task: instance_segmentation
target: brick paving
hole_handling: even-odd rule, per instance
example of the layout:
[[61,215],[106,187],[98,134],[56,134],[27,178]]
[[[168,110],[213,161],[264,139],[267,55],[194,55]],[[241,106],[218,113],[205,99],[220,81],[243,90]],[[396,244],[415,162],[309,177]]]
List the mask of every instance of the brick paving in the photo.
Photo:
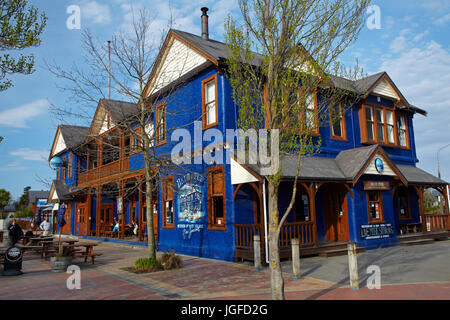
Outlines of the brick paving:
[[[250,265],[227,262],[183,255],[184,266],[182,269],[145,274],[135,274],[120,269],[132,266],[136,258],[147,256],[146,247],[133,247],[108,243],[99,243],[94,250],[104,254],[97,258],[94,266],[79,259],[73,262],[81,267],[81,290],[68,290],[66,284],[69,274],[51,272],[49,261],[41,259],[36,254],[26,252],[23,264],[23,275],[16,277],[0,277],[0,299],[55,299],[96,300],[103,299],[126,300],[142,299],[149,300],[172,299],[271,299],[268,268],[256,272]],[[302,279],[293,279],[291,275],[284,273],[286,299],[304,299],[308,300],[335,299],[450,299],[450,281],[413,284],[383,285],[381,290],[370,290],[364,287],[358,290],[351,289],[340,283],[306,277]]]

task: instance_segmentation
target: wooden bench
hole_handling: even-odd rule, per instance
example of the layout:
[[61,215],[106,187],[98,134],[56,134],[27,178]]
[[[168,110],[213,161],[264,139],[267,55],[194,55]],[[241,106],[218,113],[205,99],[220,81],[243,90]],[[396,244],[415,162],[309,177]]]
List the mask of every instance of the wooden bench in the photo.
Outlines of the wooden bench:
[[422,224],[420,223],[411,223],[407,224],[400,224],[400,228],[401,228],[403,234],[407,234],[416,233],[422,232]]
[[77,249],[77,252],[71,257],[76,258],[83,258],[85,259],[84,262],[87,262],[87,259],[90,258],[91,258],[92,265],[93,263],[94,265],[95,257],[100,256],[103,254],[101,253],[95,253],[91,254],[84,252],[79,252]]

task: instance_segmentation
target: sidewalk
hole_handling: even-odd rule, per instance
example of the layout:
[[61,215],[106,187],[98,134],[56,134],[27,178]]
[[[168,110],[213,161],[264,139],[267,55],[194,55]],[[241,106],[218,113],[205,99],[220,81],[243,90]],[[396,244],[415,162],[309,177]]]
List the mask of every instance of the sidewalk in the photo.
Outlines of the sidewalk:
[[[81,269],[81,290],[68,290],[66,284],[69,274],[51,272],[49,261],[43,260],[33,253],[26,253],[22,270],[24,274],[18,277],[0,277],[0,299],[85,299],[89,300],[108,299],[128,300],[133,299],[201,299],[270,299],[270,276],[268,268],[256,272],[250,265],[189,256],[183,256],[184,265],[183,269],[145,274],[135,274],[119,269],[133,265],[137,258],[146,256],[146,248],[104,243],[100,243],[94,251],[104,253],[96,261],[95,265],[76,260]],[[430,281],[419,283],[381,285],[381,290],[370,290],[365,287],[359,290],[349,289],[348,284],[325,277],[317,278],[318,270],[323,273],[329,268],[341,267],[343,257],[325,259],[317,269],[318,258],[307,258],[302,260],[302,269],[305,273],[305,278],[294,280],[287,269],[284,274],[286,299],[434,299],[450,299],[450,278],[445,281]],[[367,252],[368,257],[379,255],[381,250]],[[433,244],[421,249],[429,252]],[[450,250],[450,242],[448,241],[439,245],[446,245]],[[289,269],[288,264],[284,263],[284,268]]]

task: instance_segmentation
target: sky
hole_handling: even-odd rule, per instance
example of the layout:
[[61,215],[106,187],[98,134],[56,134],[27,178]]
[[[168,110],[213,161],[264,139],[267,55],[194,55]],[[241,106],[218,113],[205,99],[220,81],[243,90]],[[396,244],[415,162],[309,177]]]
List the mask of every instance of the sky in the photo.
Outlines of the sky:
[[[132,9],[148,8],[153,16],[155,29],[164,27],[171,16],[174,28],[201,35],[200,7],[208,7],[210,39],[223,41],[224,22],[228,14],[239,20],[239,11],[236,0],[218,1],[204,0],[199,2],[181,0],[163,1],[141,0],[39,0],[29,2],[48,15],[48,22],[42,37],[41,47],[27,49],[23,53],[33,53],[36,58],[36,72],[30,76],[14,75],[9,78],[13,81],[14,87],[0,93],[0,135],[5,138],[0,144],[0,187],[9,190],[15,199],[19,197],[26,186],[31,186],[33,190],[49,190],[48,182],[56,175],[48,166],[48,158],[59,120],[50,110],[51,105],[76,106],[67,93],[57,89],[61,82],[45,68],[45,61],[70,69],[74,64],[83,65],[83,49],[81,45],[81,32],[88,28],[97,38],[106,42],[114,34],[121,30],[131,30]],[[385,70],[409,102],[428,111],[427,117],[417,114],[414,118],[415,138],[419,162],[417,166],[437,176],[437,151],[450,143],[450,64],[450,0],[439,0],[423,1],[411,0],[383,1],[372,1],[379,9],[379,25],[373,24],[373,11],[367,13],[367,20],[356,43],[347,49],[341,60],[351,66],[357,58],[365,73],[370,74]],[[450,145],[439,152],[442,178],[450,182]],[[68,28],[67,21],[73,13],[67,9],[74,5],[81,9],[80,29]]]

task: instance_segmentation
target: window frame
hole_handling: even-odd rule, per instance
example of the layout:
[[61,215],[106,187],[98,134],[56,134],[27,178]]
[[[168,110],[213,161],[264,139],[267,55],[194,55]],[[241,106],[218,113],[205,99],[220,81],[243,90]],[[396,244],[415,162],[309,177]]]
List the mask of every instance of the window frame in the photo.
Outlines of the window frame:
[[[153,129],[155,130],[155,134],[156,146],[164,145],[167,141],[167,105],[164,101],[156,107],[156,111],[155,124]],[[159,121],[160,111],[161,110],[163,110],[164,127],[163,130],[164,135],[164,139],[160,139],[160,132],[161,128],[159,124],[156,123]]]
[[[226,226],[226,209],[225,178],[225,174],[224,167],[222,164],[221,166],[211,167],[207,169],[208,196],[208,230],[226,231],[227,227]],[[216,219],[213,215],[213,198],[217,197],[222,197],[223,209],[223,217],[222,219],[224,223],[220,224],[216,223]],[[217,172],[221,172],[223,178],[222,189],[220,193],[213,193],[213,174]]]
[[[307,194],[306,190],[297,190],[296,197],[294,204],[294,209],[293,221],[296,222],[307,222],[311,221],[311,205],[308,193]],[[304,207],[303,196],[306,195],[308,202],[308,215],[306,216],[304,215],[304,211],[303,214],[304,218],[305,216],[305,220],[301,220],[297,218],[299,217],[298,210],[298,199],[302,199],[303,205],[303,209]],[[308,220],[306,220],[306,217],[308,217]]]
[[[367,143],[378,144],[386,146],[395,147],[405,149],[410,149],[409,135],[409,128],[407,120],[407,115],[395,108],[364,102],[361,106],[359,110],[360,119],[360,123],[361,143]],[[399,136],[398,137],[399,129],[397,123],[398,117],[403,117],[405,124],[405,132],[406,146],[400,145]],[[386,141],[380,141],[378,135],[378,124],[376,113],[376,109],[383,109],[383,134]],[[372,110],[373,122],[373,139],[372,140],[368,138],[367,130],[368,128],[367,123],[366,112],[366,108],[370,108]],[[388,126],[392,126],[393,130],[394,141],[393,143],[389,142],[388,130]],[[393,126],[389,124],[388,125],[387,119],[387,111],[393,112],[392,113]]]
[[[219,124],[218,113],[218,105],[217,74],[215,74],[201,81],[202,91],[202,129],[205,130],[216,126]],[[214,80],[215,92],[215,100],[208,103],[208,104],[215,103],[215,107],[216,121],[210,124],[207,124],[207,114],[206,93],[206,85]]]
[[[162,214],[163,212],[162,221],[162,228],[165,229],[174,229],[175,227],[175,210],[174,187],[174,177],[172,176],[168,176],[163,178],[162,179],[162,203],[163,207]],[[167,223],[166,201],[172,201],[172,223]],[[170,186],[171,188],[170,196],[167,194],[169,194],[168,189]]]
[[61,180],[65,180],[66,178],[66,166],[64,164],[65,161],[67,164],[67,156],[66,156],[64,157],[63,158],[63,166],[61,168],[61,178],[62,176]]
[[[299,113],[299,120],[301,125],[302,123],[302,128],[303,132],[307,130],[310,130],[309,134],[314,135],[320,135],[319,128],[318,108],[317,93],[317,89],[312,90],[314,91],[308,93],[312,95],[314,106],[314,111],[312,111],[314,114],[314,128],[304,130],[308,120],[304,120],[305,115],[306,117],[307,110],[305,110],[309,108],[306,108],[300,112]],[[298,90],[299,97],[303,97],[303,89],[300,85]],[[305,97],[305,105],[306,103],[306,95]]]
[[333,119],[332,110],[333,109],[329,108],[330,125],[330,129],[331,139],[345,141],[347,141],[346,128],[345,113],[344,102],[341,101],[339,104],[340,108],[340,114],[341,112],[340,119],[341,131],[342,135],[338,136],[334,134],[334,130],[333,123],[334,125]]
[[[367,204],[368,214],[368,223],[371,224],[375,224],[384,223],[384,219],[383,200],[382,191],[380,190],[369,190],[371,191],[366,191]],[[380,212],[379,218],[373,218],[371,217],[370,206],[371,203],[378,203],[379,205],[379,214]],[[369,194],[371,193],[377,193],[378,197],[378,201],[370,201]]]
[[68,179],[71,178],[72,178],[72,171],[73,159],[73,155],[71,152],[68,156],[68,164],[67,175]]

